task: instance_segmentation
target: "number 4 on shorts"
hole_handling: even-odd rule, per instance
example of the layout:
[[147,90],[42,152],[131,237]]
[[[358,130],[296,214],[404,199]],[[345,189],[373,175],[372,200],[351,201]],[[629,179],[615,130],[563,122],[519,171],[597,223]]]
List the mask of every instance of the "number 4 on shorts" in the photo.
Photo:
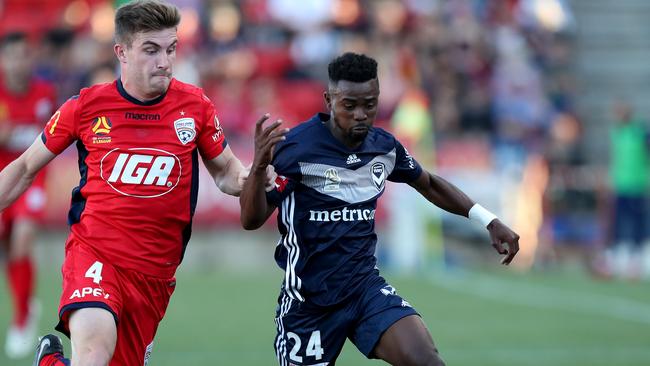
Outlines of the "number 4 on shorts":
[[101,262],[97,261],[96,261],[89,267],[85,274],[85,277],[92,278],[94,283],[99,284],[102,279],[101,273],[103,268],[103,264]]

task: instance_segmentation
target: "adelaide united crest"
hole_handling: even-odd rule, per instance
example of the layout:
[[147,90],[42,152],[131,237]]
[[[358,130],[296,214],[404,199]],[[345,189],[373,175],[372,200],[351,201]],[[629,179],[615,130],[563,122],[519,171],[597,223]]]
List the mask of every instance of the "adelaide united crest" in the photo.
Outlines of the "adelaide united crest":
[[196,136],[195,123],[194,118],[185,117],[187,118],[181,118],[175,121],[174,122],[174,126],[177,136],[182,144],[184,145],[194,140]]

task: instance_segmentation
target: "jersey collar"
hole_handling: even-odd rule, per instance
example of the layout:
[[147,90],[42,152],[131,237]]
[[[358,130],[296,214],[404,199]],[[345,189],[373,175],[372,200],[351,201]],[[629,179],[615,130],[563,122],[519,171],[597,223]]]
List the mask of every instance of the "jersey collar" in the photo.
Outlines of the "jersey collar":
[[[116,83],[118,91],[123,98],[134,104],[144,106],[149,106],[154,105],[162,101],[167,93],[162,94],[158,97],[154,99],[144,102],[139,100],[128,94],[123,85],[121,81],[121,78],[117,78],[117,83]],[[172,79],[167,90],[171,87],[171,83],[175,80]]]

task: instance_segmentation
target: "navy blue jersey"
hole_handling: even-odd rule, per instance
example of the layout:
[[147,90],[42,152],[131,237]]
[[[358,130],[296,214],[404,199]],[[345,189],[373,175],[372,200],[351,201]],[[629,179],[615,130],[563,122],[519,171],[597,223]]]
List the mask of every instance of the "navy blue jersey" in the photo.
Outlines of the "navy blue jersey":
[[401,144],[389,133],[379,128],[371,128],[363,144],[354,150],[349,149],[335,138],[324,123],[330,116],[322,113],[292,129],[283,141],[276,146],[272,163],[279,176],[275,189],[267,194],[267,202],[278,207],[278,226],[281,236],[275,251],[275,259],[279,266],[285,270],[284,289],[289,297],[299,301],[307,301],[323,306],[337,304],[347,299],[367,276],[376,272],[375,250],[377,238],[375,232],[375,213],[378,198],[383,194],[386,180],[410,183],[420,176],[422,169]]

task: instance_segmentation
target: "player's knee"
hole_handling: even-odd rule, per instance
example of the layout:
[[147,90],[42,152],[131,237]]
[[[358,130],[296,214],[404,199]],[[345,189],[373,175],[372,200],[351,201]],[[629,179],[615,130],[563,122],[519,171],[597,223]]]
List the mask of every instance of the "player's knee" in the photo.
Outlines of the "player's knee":
[[87,347],[80,350],[74,349],[73,364],[88,365],[96,365],[101,366],[108,365],[112,357],[112,352],[104,347]]
[[81,365],[108,365],[113,355],[115,344],[111,339],[107,339],[104,337],[99,336],[95,337],[89,337],[80,342],[78,339],[72,341],[73,349],[73,364],[77,364],[75,360]]

